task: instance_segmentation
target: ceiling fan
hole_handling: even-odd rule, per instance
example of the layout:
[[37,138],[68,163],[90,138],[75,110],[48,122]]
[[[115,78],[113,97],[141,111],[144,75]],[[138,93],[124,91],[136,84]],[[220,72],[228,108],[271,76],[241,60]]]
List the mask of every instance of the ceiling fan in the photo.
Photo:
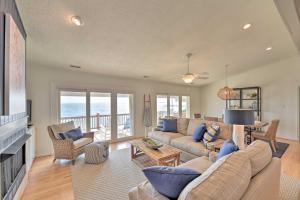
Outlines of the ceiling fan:
[[187,74],[186,72],[183,76],[182,74],[182,79],[185,83],[190,84],[192,84],[195,79],[200,79],[205,80],[209,78],[209,73],[207,72],[200,73],[196,74],[197,73],[191,73],[190,70],[190,59],[193,54],[191,53],[189,53],[186,55],[187,59]]

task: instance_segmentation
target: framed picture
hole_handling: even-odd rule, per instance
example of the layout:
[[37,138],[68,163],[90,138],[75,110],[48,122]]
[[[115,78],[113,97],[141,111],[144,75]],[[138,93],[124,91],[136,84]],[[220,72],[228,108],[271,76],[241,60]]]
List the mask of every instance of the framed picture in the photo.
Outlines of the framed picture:
[[4,55],[5,53],[4,62],[4,91],[5,95],[4,100],[4,115],[11,115],[19,113],[26,112],[26,101],[25,78],[25,40],[17,25],[11,15],[6,13],[5,16],[5,50]]

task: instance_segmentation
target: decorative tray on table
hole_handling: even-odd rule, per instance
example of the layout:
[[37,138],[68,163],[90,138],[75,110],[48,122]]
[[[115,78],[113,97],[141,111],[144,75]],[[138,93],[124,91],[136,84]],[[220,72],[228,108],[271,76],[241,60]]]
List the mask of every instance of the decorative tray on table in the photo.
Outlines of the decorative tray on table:
[[149,148],[156,150],[158,150],[161,146],[162,148],[163,144],[156,141],[152,139],[148,138],[144,138],[142,139],[144,144]]

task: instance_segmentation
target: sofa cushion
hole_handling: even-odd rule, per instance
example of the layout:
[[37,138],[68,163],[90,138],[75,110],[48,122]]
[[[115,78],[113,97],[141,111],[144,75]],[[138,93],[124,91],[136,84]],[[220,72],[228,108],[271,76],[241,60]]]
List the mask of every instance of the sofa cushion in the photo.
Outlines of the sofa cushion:
[[185,187],[178,199],[179,200],[220,200],[218,199],[227,200],[240,200],[240,199],[246,191],[251,179],[251,168],[250,161],[246,153],[238,151],[231,154],[223,157],[210,166],[202,175],[195,179]]
[[165,132],[177,132],[177,119],[163,119],[163,126],[162,131]]
[[69,121],[71,122],[68,122],[60,124],[55,124],[51,126],[51,129],[56,139],[62,139],[59,134],[59,133],[63,133],[73,129],[75,128],[74,122],[73,121]]
[[75,149],[82,147],[94,141],[93,140],[92,138],[81,138],[73,142],[74,148]]
[[187,135],[193,135],[194,131],[202,122],[202,120],[200,119],[190,119],[189,122],[187,131]]
[[194,170],[197,171],[202,174],[203,173],[214,163],[212,162],[207,158],[209,157],[203,156],[196,158],[182,164],[178,166],[179,168],[183,167],[184,168],[189,168]]
[[200,142],[203,138],[204,135],[207,130],[206,125],[205,123],[201,123],[194,131],[193,136],[193,138],[195,142]]
[[200,175],[200,173],[191,169],[187,168],[183,168],[160,166],[154,166],[152,167],[148,167],[143,169],[143,171],[145,175],[149,181],[158,192],[169,198],[173,199],[177,199],[181,192],[187,184],[196,178]]
[[180,149],[189,153],[199,156],[208,156],[209,152],[209,150],[207,150],[202,142],[195,142],[192,137],[193,136],[185,136],[171,140],[171,145],[176,148]]
[[177,132],[182,134],[185,135],[187,134],[187,130],[189,122],[189,119],[187,118],[178,118],[177,121]]
[[165,144],[170,144],[171,140],[179,137],[181,137],[185,136],[179,133],[170,132],[154,131],[153,131],[148,133],[148,137],[149,137],[153,139],[157,140]]
[[250,160],[252,172],[252,177],[254,176],[267,166],[271,161],[272,159],[272,151],[268,143],[264,141],[259,140],[252,142],[245,150],[242,150],[246,152]]

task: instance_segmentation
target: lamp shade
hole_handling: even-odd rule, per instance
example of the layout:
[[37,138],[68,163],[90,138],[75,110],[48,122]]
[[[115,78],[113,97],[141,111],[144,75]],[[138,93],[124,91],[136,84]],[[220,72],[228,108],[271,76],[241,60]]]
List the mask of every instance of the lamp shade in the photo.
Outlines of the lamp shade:
[[225,123],[229,124],[244,125],[250,125],[254,124],[254,111],[252,110],[236,109],[232,109],[234,110],[225,110],[225,114],[224,119]]

